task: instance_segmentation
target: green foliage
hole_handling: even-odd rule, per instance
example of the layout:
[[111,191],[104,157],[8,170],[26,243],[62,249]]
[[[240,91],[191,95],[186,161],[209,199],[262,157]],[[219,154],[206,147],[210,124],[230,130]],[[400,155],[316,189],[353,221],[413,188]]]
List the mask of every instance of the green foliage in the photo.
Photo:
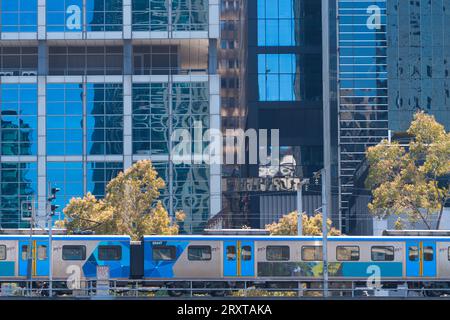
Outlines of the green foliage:
[[176,212],[176,220],[174,224],[159,199],[160,191],[165,187],[164,181],[159,177],[150,160],[144,160],[136,163],[113,179],[107,185],[105,198],[101,200],[96,199],[90,192],[82,198],[72,198],[64,210],[65,217],[64,224],[69,232],[74,232],[82,230],[92,230],[100,234],[128,234],[135,240],[146,234],[160,234],[165,235],[178,234],[179,228],[177,222],[183,222],[186,215],[182,212]]
[[[297,211],[295,211],[281,217],[279,221],[265,226],[270,233],[272,235],[298,235],[297,229],[298,216]],[[322,214],[320,213],[310,217],[303,213],[302,218],[303,235],[322,235]],[[340,231],[331,226],[332,224],[331,220],[327,218],[327,226],[329,231],[328,235],[340,235]]]
[[373,215],[384,218],[392,214],[405,214],[410,223],[424,222],[428,229],[432,229],[431,218],[438,217],[436,227],[438,229],[445,202],[449,197],[449,185],[439,180],[450,174],[450,134],[446,132],[444,127],[435,120],[433,116],[420,112],[415,115],[410,127],[407,132],[412,138],[409,144],[406,148],[395,142],[389,143],[386,139],[376,146],[369,148],[367,154],[369,166],[369,172],[366,182],[366,187],[372,190],[373,199],[368,206]]

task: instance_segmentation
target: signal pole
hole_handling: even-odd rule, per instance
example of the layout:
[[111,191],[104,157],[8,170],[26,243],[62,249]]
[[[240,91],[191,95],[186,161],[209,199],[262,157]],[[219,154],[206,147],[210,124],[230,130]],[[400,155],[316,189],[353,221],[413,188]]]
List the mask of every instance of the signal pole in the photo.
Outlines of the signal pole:
[[56,199],[56,193],[60,191],[60,189],[58,188],[50,188],[50,184],[49,183],[49,188],[51,192],[50,196],[47,200],[47,209],[48,221],[49,243],[49,252],[48,256],[49,262],[49,297],[53,297],[53,274],[52,253],[53,249],[52,244],[52,218],[55,214],[56,211],[59,207],[59,205],[51,203]]
[[327,219],[328,214],[327,209],[326,178],[325,169],[322,169],[321,172],[322,194],[322,237],[323,259],[323,281],[324,279],[323,288],[323,296],[326,297],[328,296],[328,270],[327,247],[327,238],[328,234]]

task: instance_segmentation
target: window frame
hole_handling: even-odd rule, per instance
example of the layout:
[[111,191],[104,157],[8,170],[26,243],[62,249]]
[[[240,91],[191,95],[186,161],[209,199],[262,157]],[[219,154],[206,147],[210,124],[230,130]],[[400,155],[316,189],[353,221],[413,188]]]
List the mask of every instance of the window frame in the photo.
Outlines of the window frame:
[[[176,247],[172,245],[159,245],[155,246],[152,246],[152,253],[151,251],[152,257],[152,261],[175,261],[176,259]],[[154,251],[163,248],[169,248],[170,252],[171,259],[155,259],[154,255]]]
[[[269,261],[290,261],[290,246],[288,245],[268,245],[270,246],[266,246],[266,260]],[[283,259],[276,259],[270,258],[269,260],[268,252],[270,249],[274,249],[275,248],[281,248],[282,251],[285,248],[287,248],[287,259],[281,258]],[[282,254],[283,256],[283,251]]]
[[[63,262],[64,261],[82,261],[86,260],[86,246],[84,245],[63,245],[62,247],[62,251],[61,253]],[[82,249],[82,254],[81,259],[68,259],[64,257],[64,249],[68,247],[73,248],[77,247]]]
[[[211,246],[207,245],[192,245],[188,246],[188,261],[211,261],[212,259],[212,250]],[[194,248],[195,249],[200,249],[207,248],[209,252],[209,259],[191,259],[190,254],[190,250]]]
[[[323,261],[323,248],[322,245],[302,245],[301,250],[301,260],[304,261],[309,261],[307,262],[314,261]],[[314,260],[306,259],[304,257],[304,249],[306,248],[321,248],[322,250],[320,250],[320,255],[322,255],[322,259],[312,259]]]
[[[122,258],[122,246],[120,245],[99,245],[97,249],[98,251],[98,260],[101,261],[120,261]],[[116,249],[118,249],[119,254],[118,258],[112,259],[107,259],[101,258],[101,249],[107,250],[115,248]]]
[[[371,261],[395,261],[395,247],[393,246],[383,246],[377,245],[379,246],[371,246]],[[373,250],[375,248],[384,248],[384,249],[388,248],[392,248],[392,259],[384,259],[382,260],[374,259]],[[386,258],[386,253],[385,256]]]
[[[3,250],[4,254],[2,255],[4,256],[0,255],[0,261],[2,261],[7,260],[7,256],[8,256],[7,252],[7,248],[6,245],[2,244],[1,243],[0,247],[1,250],[3,248],[4,252]],[[1,253],[2,251],[0,250],[0,251]]]
[[[354,261],[360,261],[361,255],[361,253],[360,246],[354,245],[339,245],[337,246],[336,247],[336,261],[345,261],[349,262]],[[350,259],[351,260],[345,259],[339,259],[338,256],[338,252],[340,248],[356,248],[358,253],[357,259],[356,260]],[[351,253],[350,256],[351,257],[352,257]]]

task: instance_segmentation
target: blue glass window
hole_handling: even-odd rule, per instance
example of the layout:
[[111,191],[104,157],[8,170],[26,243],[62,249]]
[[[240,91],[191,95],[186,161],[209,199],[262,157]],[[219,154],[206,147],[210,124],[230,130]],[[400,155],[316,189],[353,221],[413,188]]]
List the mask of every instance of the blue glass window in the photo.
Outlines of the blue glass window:
[[63,210],[70,201],[72,197],[83,197],[83,166],[81,162],[47,162],[47,183],[54,187],[61,188],[54,203],[60,206],[57,212],[55,219],[64,219]]
[[167,6],[168,2],[165,0],[132,0],[132,27],[133,31],[168,31],[168,13],[169,11]]
[[208,0],[171,0],[172,14],[172,22],[173,30],[178,31],[203,31],[208,29]]
[[24,228],[29,227],[29,222],[22,219],[23,208],[26,208],[26,202],[36,201],[37,191],[37,163],[9,163],[3,162],[0,166],[0,226],[3,228]]
[[37,151],[37,88],[36,84],[0,84],[1,140],[1,150],[0,154],[5,155],[35,155]]
[[257,0],[257,14],[258,22],[257,26],[258,30],[258,46],[295,46],[298,42],[297,37],[300,33],[300,26],[298,2],[294,0]]
[[300,85],[299,81],[298,58],[296,54],[258,54],[258,76],[259,98],[260,101],[293,101],[300,100]]
[[86,9],[87,31],[121,31],[122,29],[123,9],[122,4],[122,0],[87,0],[86,5]]
[[0,32],[37,32],[37,0],[4,0],[0,2],[1,7],[0,14]]
[[105,192],[108,182],[119,174],[119,172],[123,171],[123,162],[87,162],[87,192],[91,192],[96,198],[102,198],[105,196]]
[[47,155],[83,155],[83,89],[81,84],[47,84],[47,91]]
[[47,0],[46,5],[47,17],[46,15],[47,31],[50,32],[79,32],[83,31],[83,0]]
[[92,155],[123,154],[123,88],[122,84],[95,84],[89,83],[87,86],[86,98],[87,102],[87,152]]

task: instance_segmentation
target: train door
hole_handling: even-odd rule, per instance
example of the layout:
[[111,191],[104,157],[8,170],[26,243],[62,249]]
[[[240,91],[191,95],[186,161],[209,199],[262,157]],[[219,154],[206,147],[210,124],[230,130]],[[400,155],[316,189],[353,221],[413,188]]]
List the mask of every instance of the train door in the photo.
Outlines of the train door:
[[407,277],[434,277],[436,274],[436,247],[434,242],[428,241],[406,241],[406,273]]
[[224,272],[224,276],[229,277],[254,277],[254,245],[252,241],[244,241],[224,241],[224,254],[223,258]]
[[24,240],[19,242],[19,275],[22,276],[27,277],[31,271],[31,277],[44,277],[49,275],[49,261],[48,257],[49,251],[49,244],[47,240],[33,240],[31,248],[33,249],[29,250],[30,242],[29,240]]

